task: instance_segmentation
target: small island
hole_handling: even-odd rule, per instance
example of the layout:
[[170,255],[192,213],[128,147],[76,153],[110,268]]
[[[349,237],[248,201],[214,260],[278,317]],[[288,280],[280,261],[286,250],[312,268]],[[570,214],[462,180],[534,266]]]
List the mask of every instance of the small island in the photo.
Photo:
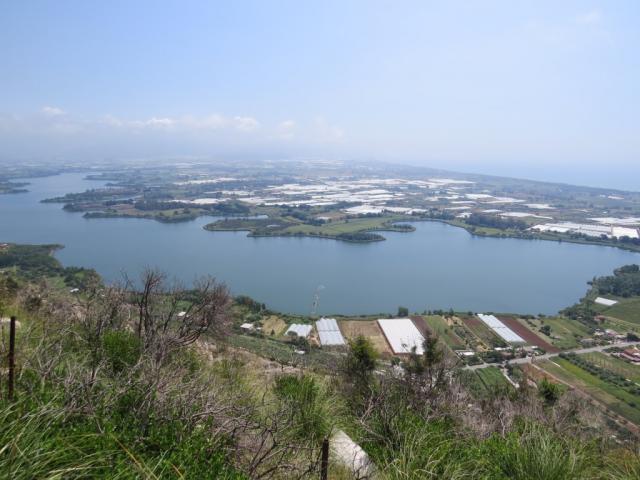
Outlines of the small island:
[[281,216],[279,217],[255,218],[228,218],[207,224],[203,227],[209,231],[249,231],[249,236],[256,237],[279,236],[301,236],[332,239],[354,243],[368,243],[386,240],[384,236],[374,232],[386,231],[401,232],[410,232],[416,230],[412,225],[398,222],[408,218],[403,216],[386,217],[378,216],[373,216],[358,218],[339,218],[334,221],[330,220],[305,221],[300,218]]

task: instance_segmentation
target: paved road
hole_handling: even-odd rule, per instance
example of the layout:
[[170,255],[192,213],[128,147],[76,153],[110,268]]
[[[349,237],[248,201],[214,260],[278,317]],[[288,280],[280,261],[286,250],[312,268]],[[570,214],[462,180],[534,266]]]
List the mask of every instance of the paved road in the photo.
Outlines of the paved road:
[[[612,344],[573,350],[569,350],[557,353],[548,353],[540,356],[520,358],[509,360],[508,364],[516,364],[535,363],[540,360],[548,359],[557,356],[561,353],[571,353],[580,354],[601,351],[613,347],[624,348],[638,344],[638,341],[633,341],[629,342],[620,342]],[[500,364],[489,364],[483,363],[483,364],[464,367],[466,369],[473,370],[493,365],[497,366]]]

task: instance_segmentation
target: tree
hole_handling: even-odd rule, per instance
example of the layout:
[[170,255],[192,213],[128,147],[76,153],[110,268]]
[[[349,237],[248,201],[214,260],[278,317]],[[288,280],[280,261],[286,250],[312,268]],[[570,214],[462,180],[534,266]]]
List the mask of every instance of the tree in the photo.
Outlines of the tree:
[[423,345],[423,353],[419,354],[416,348],[412,348],[409,358],[403,363],[404,373],[400,380],[406,399],[416,410],[428,409],[430,405],[447,386],[447,376],[455,366],[452,358],[447,358],[440,342],[437,336],[427,333]]
[[231,297],[226,286],[217,282],[213,277],[204,277],[195,281],[192,290],[184,290],[180,284],[167,285],[165,274],[156,270],[148,269],[141,276],[142,289],[138,290],[134,288],[132,282],[126,280],[124,290],[131,298],[131,302],[136,308],[138,314],[135,331],[144,349],[159,348],[158,354],[165,354],[177,346],[183,346],[193,343],[202,335],[207,333],[217,339],[225,336],[230,326],[229,308],[231,304]]
[[408,317],[409,313],[409,311],[407,307],[399,306],[398,309],[398,317]]
[[342,366],[342,371],[344,379],[344,386],[347,391],[347,398],[351,398],[354,405],[362,404],[369,396],[373,387],[373,373],[377,366],[378,358],[378,354],[369,339],[359,334],[355,339],[349,341],[349,350]]
[[547,406],[552,406],[556,403],[560,396],[560,390],[558,385],[548,381],[545,377],[538,385],[538,393],[539,395]]

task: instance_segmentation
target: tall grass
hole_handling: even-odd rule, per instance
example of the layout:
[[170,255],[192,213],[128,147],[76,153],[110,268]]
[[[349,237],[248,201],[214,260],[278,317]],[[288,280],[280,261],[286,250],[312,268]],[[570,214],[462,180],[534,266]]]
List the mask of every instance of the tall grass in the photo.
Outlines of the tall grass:
[[207,442],[195,435],[173,449],[154,450],[143,445],[128,445],[111,429],[101,431],[101,426],[84,418],[75,418],[52,401],[40,406],[24,400],[13,403],[0,403],[0,479],[30,480],[35,479],[81,479],[106,478],[118,480],[141,479],[195,479],[206,478],[239,479],[244,477],[225,466],[224,457],[207,451],[202,448]]
[[591,478],[594,473],[594,467],[599,463],[598,452],[587,444],[555,433],[545,427],[535,423],[527,422],[505,436],[497,436],[489,440],[485,446],[484,454],[495,471],[495,475],[514,480],[560,480],[577,478]]

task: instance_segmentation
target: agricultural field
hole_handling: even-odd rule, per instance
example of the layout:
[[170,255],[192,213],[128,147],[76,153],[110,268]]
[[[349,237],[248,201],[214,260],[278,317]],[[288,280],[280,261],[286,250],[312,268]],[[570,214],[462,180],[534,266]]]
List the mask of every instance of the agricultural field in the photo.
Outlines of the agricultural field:
[[263,332],[267,335],[271,335],[276,337],[281,335],[286,331],[287,325],[281,317],[277,315],[271,315],[266,317],[261,320]]
[[228,343],[235,347],[244,349],[265,358],[284,364],[314,368],[334,370],[339,360],[339,356],[331,352],[319,349],[313,348],[305,355],[299,355],[295,353],[293,348],[289,343],[274,340],[267,338],[261,338],[248,335],[232,335],[228,337]]
[[461,373],[461,380],[471,391],[476,397],[485,397],[499,390],[512,387],[511,385],[498,368],[490,366],[485,368],[474,370],[463,370]]
[[368,338],[379,353],[384,356],[391,356],[393,353],[379,326],[375,320],[340,320],[339,325],[341,332],[346,339],[352,339],[360,335]]
[[498,317],[502,322],[514,332],[526,341],[529,345],[533,345],[543,349],[549,353],[556,353],[560,351],[560,349],[541,338],[538,334],[534,333],[531,329],[526,327],[525,323],[516,318],[502,316]]
[[511,385],[501,372],[499,368],[495,367],[486,367],[475,371],[487,389],[487,390],[491,391],[495,389]]
[[594,364],[620,375],[632,381],[640,384],[640,365],[635,365],[618,358],[599,352],[590,352],[579,356]]
[[[456,334],[452,325],[448,325],[446,319],[439,315],[429,315],[421,317],[431,331],[435,333],[443,342],[453,350],[459,350],[467,348],[465,342]],[[414,322],[415,324],[418,317],[414,317]]]
[[503,346],[507,344],[501,339],[481,321],[476,316],[468,316],[461,319],[466,328],[470,331],[489,349],[494,347]]
[[[526,319],[518,320],[526,327],[534,332],[537,336],[561,350],[576,348],[580,347],[580,339],[590,336],[589,328],[578,321],[566,318],[556,317],[544,317],[546,318]],[[546,325],[550,326],[550,334],[547,335],[539,329]]]
[[618,386],[605,381],[565,359],[559,358],[554,358],[553,361],[542,361],[537,364],[555,377],[584,392],[605,406],[613,412],[636,424],[640,424],[640,396],[634,395],[626,391],[622,388]]
[[605,307],[603,308],[596,308],[600,313],[608,317],[612,317],[617,319],[637,325],[640,325],[640,297],[635,296],[629,298],[615,297],[618,303],[610,307],[607,307],[598,305],[598,307]]

